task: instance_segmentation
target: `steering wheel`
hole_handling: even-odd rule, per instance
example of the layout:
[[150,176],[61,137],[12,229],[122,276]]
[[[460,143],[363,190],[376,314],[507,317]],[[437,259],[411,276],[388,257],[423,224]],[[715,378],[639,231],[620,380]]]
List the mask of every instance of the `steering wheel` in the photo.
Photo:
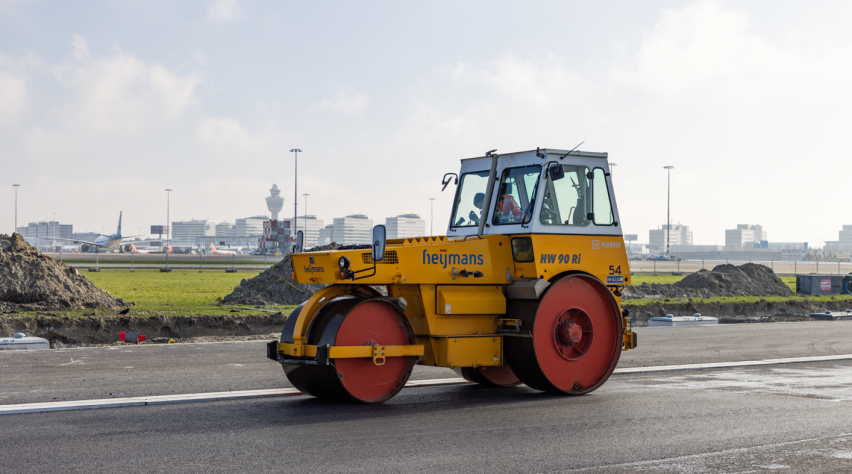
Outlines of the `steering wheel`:
[[545,199],[542,203],[541,216],[543,221],[545,221],[549,224],[556,224],[558,219],[557,218],[556,212],[551,206],[549,202]]

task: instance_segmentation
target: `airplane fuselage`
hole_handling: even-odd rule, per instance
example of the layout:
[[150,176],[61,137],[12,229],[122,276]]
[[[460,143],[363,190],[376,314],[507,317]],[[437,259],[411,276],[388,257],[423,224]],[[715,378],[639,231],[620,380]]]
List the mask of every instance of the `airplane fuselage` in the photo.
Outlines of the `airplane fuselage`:
[[119,234],[112,234],[108,236],[101,236],[95,239],[94,244],[100,249],[105,249],[109,250],[117,248],[121,245],[122,241],[122,236]]

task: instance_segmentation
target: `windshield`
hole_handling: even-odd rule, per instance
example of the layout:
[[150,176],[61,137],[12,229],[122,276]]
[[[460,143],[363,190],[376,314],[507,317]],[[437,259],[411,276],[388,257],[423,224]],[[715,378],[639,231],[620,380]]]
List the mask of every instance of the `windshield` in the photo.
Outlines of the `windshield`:
[[489,173],[488,171],[483,171],[464,174],[461,178],[454,209],[451,227],[463,227],[478,226],[481,218],[482,209]]
[[504,170],[497,199],[493,221],[494,225],[517,224],[528,224],[532,215],[532,210],[536,195],[541,168],[538,164],[519,168],[508,168]]

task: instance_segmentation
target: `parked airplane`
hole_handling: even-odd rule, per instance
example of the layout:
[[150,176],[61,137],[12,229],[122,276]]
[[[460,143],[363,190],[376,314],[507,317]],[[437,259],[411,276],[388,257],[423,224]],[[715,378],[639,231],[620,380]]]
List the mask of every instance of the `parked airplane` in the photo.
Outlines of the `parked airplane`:
[[229,250],[224,250],[220,251],[216,249],[215,245],[212,243],[210,244],[211,248],[211,253],[215,255],[235,255],[238,253],[237,252]]
[[[133,251],[133,244],[130,244],[122,246],[122,238],[140,237],[138,236],[122,236],[121,231],[122,211],[120,213],[116,234],[104,235],[103,234],[92,242],[74,239],[60,238],[56,238],[56,240],[62,240],[71,241],[75,243],[82,244],[80,248],[81,252],[87,252],[92,249],[96,251],[103,250],[111,250],[115,249],[121,252],[125,252],[129,253]],[[137,241],[133,243],[144,243],[153,241]]]
[[[175,253],[169,242],[166,242],[166,248],[165,253]],[[196,255],[196,252],[193,250],[189,250],[188,254]]]
[[147,254],[152,252],[152,250],[139,250],[136,248],[134,244],[129,244],[130,249],[130,253],[139,254]]

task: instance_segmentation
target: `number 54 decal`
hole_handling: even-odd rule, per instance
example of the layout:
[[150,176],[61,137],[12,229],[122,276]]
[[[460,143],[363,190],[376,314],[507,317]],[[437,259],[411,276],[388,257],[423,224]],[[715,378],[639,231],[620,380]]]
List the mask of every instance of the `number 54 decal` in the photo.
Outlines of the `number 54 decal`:
[[624,284],[624,278],[621,274],[621,266],[609,265],[609,276],[607,276],[606,281],[607,284]]

